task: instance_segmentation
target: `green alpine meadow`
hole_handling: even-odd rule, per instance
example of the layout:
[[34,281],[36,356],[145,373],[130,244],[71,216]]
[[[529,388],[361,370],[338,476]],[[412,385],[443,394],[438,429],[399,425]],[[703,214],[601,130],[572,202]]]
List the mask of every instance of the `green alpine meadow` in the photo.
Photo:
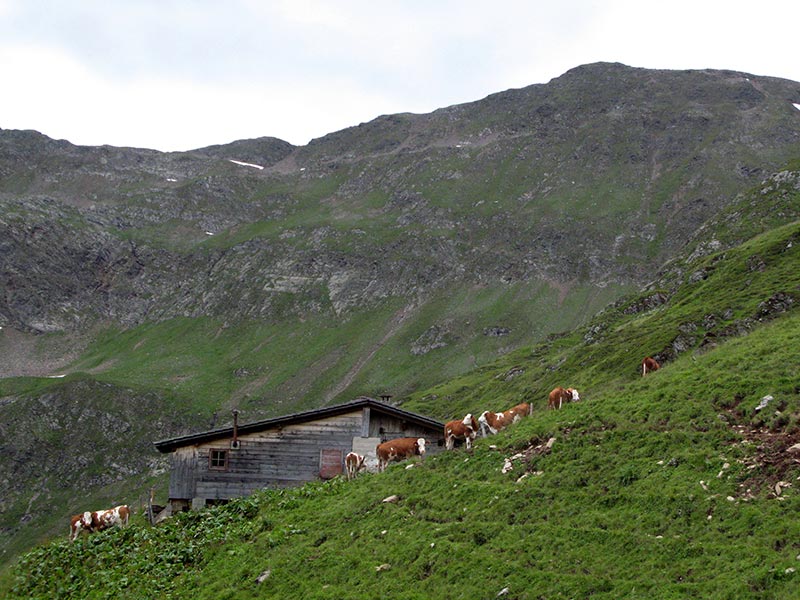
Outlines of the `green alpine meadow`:
[[[447,417],[526,400],[534,404],[533,414],[496,435],[478,439],[471,453],[461,448],[435,456],[390,466],[385,472],[261,492],[225,505],[179,515],[153,528],[140,515],[127,528],[104,531],[69,543],[64,535],[25,554],[2,579],[9,598],[248,598],[271,597],[336,598],[439,598],[508,596],[519,598],[794,598],[797,587],[800,487],[800,352],[796,343],[800,330],[800,221],[769,230],[732,249],[681,265],[681,269],[707,271],[706,279],[677,284],[666,302],[652,309],[630,311],[650,295],[628,296],[581,327],[512,353],[489,365],[414,395],[403,406]],[[693,345],[645,378],[639,371],[639,356],[672,343],[685,330],[691,331]],[[581,391],[581,399],[558,410],[546,410],[546,393],[558,382],[569,382]],[[774,398],[764,409],[757,408],[766,395]]]

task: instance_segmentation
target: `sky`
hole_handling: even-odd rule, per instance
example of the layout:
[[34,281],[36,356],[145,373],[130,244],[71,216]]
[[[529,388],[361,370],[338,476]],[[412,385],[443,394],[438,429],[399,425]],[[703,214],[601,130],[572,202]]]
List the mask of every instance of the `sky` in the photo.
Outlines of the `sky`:
[[450,105],[474,101],[500,91],[544,83],[580,65],[602,61],[658,69],[727,69],[800,81],[800,1],[605,0],[0,0],[0,129],[30,129],[80,145],[114,145],[177,151],[265,136],[277,137],[296,145],[383,115],[404,112],[425,113]]

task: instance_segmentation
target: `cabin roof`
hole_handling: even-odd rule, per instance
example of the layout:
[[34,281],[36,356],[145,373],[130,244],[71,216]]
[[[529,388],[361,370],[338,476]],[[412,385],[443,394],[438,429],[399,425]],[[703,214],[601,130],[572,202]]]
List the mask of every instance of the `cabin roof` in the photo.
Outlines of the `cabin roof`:
[[[367,407],[378,412],[399,418],[440,432],[444,426],[443,422],[415,413],[410,412],[368,397],[361,397],[351,402],[287,415],[279,417],[238,425],[237,430],[238,435],[258,432],[285,425],[306,422],[350,412],[356,409]],[[233,426],[222,428],[156,441],[154,445],[159,452],[168,453],[178,448],[232,437],[233,433]]]

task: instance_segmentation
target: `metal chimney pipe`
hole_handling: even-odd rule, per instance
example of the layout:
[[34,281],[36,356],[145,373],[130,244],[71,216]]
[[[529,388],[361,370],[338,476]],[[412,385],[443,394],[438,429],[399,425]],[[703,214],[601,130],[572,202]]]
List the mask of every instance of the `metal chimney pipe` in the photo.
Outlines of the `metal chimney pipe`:
[[233,411],[233,438],[232,442],[234,446],[238,443],[238,420],[239,410],[235,409]]

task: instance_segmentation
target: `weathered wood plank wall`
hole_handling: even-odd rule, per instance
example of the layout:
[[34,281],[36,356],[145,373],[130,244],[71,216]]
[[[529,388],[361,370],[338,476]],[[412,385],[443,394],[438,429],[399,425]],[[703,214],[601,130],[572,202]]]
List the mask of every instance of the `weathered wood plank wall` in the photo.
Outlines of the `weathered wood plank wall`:
[[[340,415],[310,422],[289,425],[271,430],[240,436],[238,449],[230,449],[230,440],[218,440],[195,447],[194,457],[183,456],[173,464],[173,473],[187,480],[181,485],[170,486],[170,497],[225,499],[249,494],[264,487],[282,487],[301,484],[319,478],[321,466],[321,450],[339,450],[342,457],[351,449],[353,438],[361,433],[361,411],[351,414]],[[212,450],[228,450],[227,470],[209,469],[209,455]],[[184,496],[173,495],[178,493],[189,494]]]

